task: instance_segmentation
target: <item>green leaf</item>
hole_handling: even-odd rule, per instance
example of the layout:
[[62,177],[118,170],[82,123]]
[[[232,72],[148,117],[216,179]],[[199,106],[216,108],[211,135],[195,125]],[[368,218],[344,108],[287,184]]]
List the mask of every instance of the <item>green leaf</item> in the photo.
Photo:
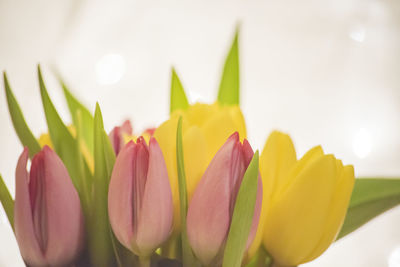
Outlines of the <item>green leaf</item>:
[[182,139],[182,117],[180,117],[178,122],[177,131],[177,137],[176,141],[177,147],[176,146],[177,162],[178,180],[179,190],[181,227],[182,231],[181,236],[182,244],[182,248],[183,266],[195,266],[196,262],[188,240],[186,224],[187,211],[188,207],[187,191],[186,182],[186,178],[184,166],[183,144]]
[[16,99],[12,91],[8,81],[6,73],[4,71],[3,75],[4,79],[5,90],[9,111],[14,128],[18,136],[20,141],[24,147],[28,147],[29,151],[29,154],[31,158],[37,153],[41,150],[40,144],[32,133],[25,121],[24,117]]
[[82,137],[91,155],[93,155],[94,142],[93,139],[94,119],[92,115],[88,109],[74,96],[72,94],[66,85],[60,77],[59,80],[62,86],[63,90],[73,122],[76,128],[78,126],[78,122],[77,113],[80,112],[81,116],[82,130],[81,128]]
[[114,242],[110,226],[107,207],[108,193],[108,188],[111,175],[115,160],[115,155],[107,135],[104,129],[103,121],[101,111],[99,106],[97,103],[94,119],[94,168],[93,191],[93,209],[88,228],[89,230],[89,247],[92,264],[95,266],[110,266],[117,260],[113,252],[115,248],[113,246]]
[[[80,186],[81,190],[80,198],[84,212],[86,217],[90,216],[90,210],[93,205],[92,202],[91,196],[93,181],[93,176],[86,162],[82,153],[78,153],[76,162],[79,172],[81,184]],[[81,111],[77,109],[76,116],[76,150],[80,150],[84,142],[82,134],[83,124],[82,126]]]
[[77,161],[79,158],[78,154],[80,153],[77,145],[75,140],[66,126],[57,112],[57,111],[49,96],[46,88],[44,83],[41,71],[40,66],[38,66],[38,72],[41,96],[45,115],[48,127],[49,134],[55,151],[60,157],[64,163],[68,171],[72,181],[79,194],[81,194],[81,185],[79,167]]
[[400,204],[400,179],[369,178],[364,178],[362,179],[356,179],[354,188],[347,213],[344,223],[337,239],[339,239],[360,227],[375,217],[397,205]]
[[14,201],[11,196],[7,187],[1,175],[0,176],[0,200],[3,207],[5,211],[9,222],[13,230],[14,230]]
[[223,267],[240,267],[242,263],[243,257],[246,247],[247,240],[250,232],[253,218],[257,195],[259,161],[259,153],[257,150],[244,175],[236,200],[230,228],[224,253],[223,263]]
[[240,99],[240,91],[239,54],[238,41],[239,31],[237,28],[235,35],[231,48],[228,54],[225,62],[221,80],[220,83],[218,96],[218,100],[220,104],[229,105],[239,105]]
[[176,110],[180,109],[184,110],[188,108],[189,104],[183,87],[179,78],[174,68],[172,68],[171,85],[170,113],[171,113]]

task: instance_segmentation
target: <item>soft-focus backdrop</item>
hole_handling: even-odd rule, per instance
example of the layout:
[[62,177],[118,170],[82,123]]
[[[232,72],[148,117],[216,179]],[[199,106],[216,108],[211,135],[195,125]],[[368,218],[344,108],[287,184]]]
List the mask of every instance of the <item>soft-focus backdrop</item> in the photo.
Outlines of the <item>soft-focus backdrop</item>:
[[[13,89],[24,111],[27,121],[36,136],[47,131],[38,88],[36,64],[41,62],[50,94],[65,119],[69,119],[62,93],[51,71],[55,67],[61,72],[73,92],[93,110],[96,100],[101,104],[107,130],[127,118],[132,119],[136,132],[158,124],[168,117],[170,69],[174,64],[192,102],[199,101],[214,102],[223,62],[236,26],[240,21],[241,104],[246,117],[250,142],[254,148],[262,149],[267,136],[274,128],[290,133],[300,156],[313,145],[322,144],[325,151],[335,154],[347,164],[354,164],[357,176],[400,176],[400,2],[396,0],[274,0],[254,1],[235,0],[223,1],[156,1],[40,0],[34,1],[0,0],[0,71],[6,70]],[[379,266],[400,267],[400,208],[395,208],[334,245],[320,258],[304,266],[344,267]],[[14,192],[14,172],[17,159],[22,149],[13,129],[7,110],[5,95],[0,92],[0,170],[10,188]],[[0,266],[23,266],[13,234],[0,208]]]

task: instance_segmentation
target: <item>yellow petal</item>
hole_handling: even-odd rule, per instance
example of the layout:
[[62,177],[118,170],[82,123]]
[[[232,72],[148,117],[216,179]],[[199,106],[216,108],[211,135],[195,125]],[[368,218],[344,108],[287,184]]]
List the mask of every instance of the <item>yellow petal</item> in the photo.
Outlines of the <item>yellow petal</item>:
[[[137,138],[137,136],[133,135],[131,135],[123,133],[123,135],[122,133],[123,140],[125,144],[131,141],[132,141],[136,142]],[[145,139],[147,144],[150,143],[148,142],[150,141]]]
[[193,126],[186,130],[183,137],[184,160],[187,188],[188,196],[189,202],[197,185],[205,171],[207,167],[207,145],[203,134],[198,126]]
[[262,241],[264,226],[273,192],[277,190],[280,184],[284,183],[289,171],[296,162],[296,153],[291,138],[286,134],[274,130],[269,136],[260,157],[260,171],[263,184],[263,200],[259,223],[256,235],[254,240],[248,251],[249,258],[251,258],[257,251]]
[[247,138],[247,134],[244,116],[243,115],[239,106],[229,106],[224,108],[228,108],[231,118],[232,117],[235,124],[235,128],[236,128],[240,135],[241,140],[244,140],[242,139]]
[[50,135],[47,133],[43,134],[41,134],[38,140],[39,143],[41,147],[44,147],[46,145],[53,149],[53,145],[51,141]]
[[[179,193],[177,173],[176,148],[176,137],[178,120],[182,113],[174,113],[169,120],[166,121],[157,128],[154,133],[154,137],[159,144],[163,154],[165,161],[167,169],[173,198],[174,212],[174,231],[175,233],[179,230],[180,226],[180,210]],[[188,126],[186,121],[183,116],[182,131],[184,134]]]
[[215,154],[219,149],[223,145],[230,135],[237,131],[239,132],[239,136],[243,139],[246,133],[242,127],[238,128],[235,122],[238,119],[231,116],[231,111],[229,107],[221,109],[217,112],[205,122],[202,128],[208,147],[207,163],[209,163]]
[[200,103],[196,103],[196,104],[190,106],[186,112],[185,114],[189,124],[191,125],[195,125],[201,127],[206,123],[208,119],[214,115],[218,110],[218,107],[214,105],[204,104]]
[[161,148],[165,161],[167,169],[173,198],[174,212],[174,230],[176,231],[180,226],[180,215],[179,197],[177,176],[176,149],[176,135],[178,119],[177,117],[173,117],[166,121],[157,128],[154,133],[154,136]]
[[315,152],[306,155],[308,159],[300,160],[289,175],[290,182],[274,199],[270,209],[266,220],[264,238],[263,242],[268,251],[278,263],[284,266],[294,266],[300,264],[306,255],[308,255],[314,250],[325,230],[325,225],[329,212],[330,203],[335,190],[336,176],[336,159],[331,155],[325,155],[314,158]]
[[354,171],[353,166],[343,166],[341,162],[337,159],[337,173],[336,190],[334,193],[329,210],[330,212],[328,216],[327,221],[325,225],[325,230],[323,235],[321,239],[316,247],[313,252],[302,260],[302,262],[308,262],[316,258],[322,254],[330,245],[336,238],[343,224],[344,220],[346,214],[353,189],[355,180],[354,177]]

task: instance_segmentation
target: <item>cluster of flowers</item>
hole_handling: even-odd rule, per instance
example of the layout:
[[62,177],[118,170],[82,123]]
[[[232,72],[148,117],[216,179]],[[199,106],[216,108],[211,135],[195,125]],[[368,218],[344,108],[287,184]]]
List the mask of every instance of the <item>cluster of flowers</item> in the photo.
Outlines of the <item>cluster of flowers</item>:
[[[156,129],[147,130],[144,135],[136,139],[132,134],[130,123],[126,122],[120,127],[115,127],[109,135],[110,141],[117,156],[111,177],[108,193],[108,211],[111,227],[119,242],[142,259],[147,259],[172,235],[177,235],[181,230],[176,155],[176,132],[179,116],[183,119],[183,142],[189,206],[187,213],[187,233],[190,245],[197,259],[205,266],[217,266],[221,263],[237,195],[245,173],[254,153],[247,139],[243,117],[238,106],[226,107],[218,105],[195,104],[184,111],[174,112],[169,120]],[[257,197],[250,232],[246,242],[248,260],[256,254],[262,243],[278,265],[293,266],[315,259],[334,241],[344,219],[354,182],[354,173],[351,166],[345,166],[332,155],[325,155],[318,145],[298,160],[291,140],[288,135],[274,131],[268,139],[260,158],[260,173],[258,177]],[[26,147],[22,153],[16,168],[15,231],[22,256],[29,266],[61,266],[75,261],[84,247],[84,221],[78,194],[62,161],[48,145],[43,144],[43,149],[33,157],[30,172],[26,170],[29,153]]]
[[[244,265],[251,267],[279,266],[291,267],[316,259],[335,241],[344,222],[355,180],[353,167],[343,163],[330,154],[325,154],[320,146],[316,146],[298,159],[292,140],[287,134],[275,131],[270,134],[259,157],[258,151],[254,152],[247,138],[245,122],[238,101],[238,62],[236,37],[226,62],[217,102],[213,104],[189,104],[175,70],[172,74],[170,118],[156,128],[146,130],[139,136],[134,136],[131,124],[127,121],[106,135],[98,105],[94,116],[63,86],[74,124],[67,128],[60,118],[48,95],[39,68],[39,77],[42,100],[50,133],[36,139],[29,130],[5,76],[5,88],[11,117],[18,136],[25,147],[17,163],[15,202],[5,192],[4,183],[0,183],[0,197],[16,236],[22,257],[28,266],[149,266],[153,264],[160,266],[212,266],[235,267]],[[359,220],[349,226],[343,235],[352,231],[380,212]],[[26,166],[30,157],[31,164],[29,173]]]

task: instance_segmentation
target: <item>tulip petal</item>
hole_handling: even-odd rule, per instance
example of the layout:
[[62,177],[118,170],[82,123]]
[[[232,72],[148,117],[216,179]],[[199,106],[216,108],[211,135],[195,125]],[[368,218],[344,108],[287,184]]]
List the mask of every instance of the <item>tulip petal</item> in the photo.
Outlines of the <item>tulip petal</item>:
[[224,106],[224,108],[228,109],[229,112],[235,124],[236,132],[237,130],[241,138],[247,138],[246,126],[244,117],[242,112],[240,108],[240,106]]
[[170,183],[173,198],[174,214],[174,231],[177,232],[180,226],[180,213],[178,184],[177,173],[176,148],[176,135],[178,120],[178,116],[173,116],[158,127],[155,132],[154,135],[163,153]]
[[201,128],[207,121],[207,120],[215,114],[218,110],[218,105],[216,104],[213,105],[198,103],[195,104],[190,106],[186,113],[186,117],[188,121],[191,125],[195,125]]
[[151,138],[149,145],[149,163],[146,183],[143,195],[141,211],[138,223],[138,228],[136,240],[136,243],[140,251],[140,256],[148,256],[159,246],[164,242],[165,242],[171,232],[173,219],[173,212],[172,195],[169,182],[167,170],[162,152],[155,138]]
[[[278,193],[279,195],[274,200],[269,211],[264,230],[264,245],[278,263],[284,266],[294,266],[302,263],[303,257],[311,253],[323,234],[324,228],[329,212],[329,207],[335,190],[336,176],[336,159],[331,155],[325,155],[315,158],[311,157],[303,161],[299,161],[291,173],[289,178],[292,182],[285,189]],[[302,167],[297,165],[301,165],[305,162],[307,165]]]
[[241,126],[239,130],[235,121],[237,119],[232,117],[230,112],[231,108],[227,107],[224,107],[219,109],[216,113],[209,117],[202,127],[202,129],[208,145],[208,162],[210,162],[214,155],[225,142],[229,136],[235,132],[238,132],[241,138],[245,138],[245,132],[239,132],[239,131],[244,131],[245,128]]
[[344,220],[350,200],[355,181],[354,176],[354,170],[352,166],[342,166],[341,162],[338,161],[339,171],[335,188],[336,190],[331,201],[330,210],[327,220],[325,224],[325,228],[324,234],[316,247],[313,252],[302,260],[302,262],[308,262],[316,258],[322,254],[330,245],[336,238],[340,230]]
[[129,164],[133,164],[133,176],[131,177],[133,180],[132,187],[132,199],[133,219],[132,217],[133,225],[133,236],[136,236],[138,232],[138,223],[141,217],[142,209],[142,202],[144,194],[148,171],[149,163],[149,151],[143,137],[139,137],[135,146],[135,152],[133,155],[133,161]]
[[109,186],[108,199],[108,212],[111,226],[116,237],[123,245],[129,249],[131,249],[131,242],[134,228],[132,220],[133,218],[132,199],[133,179],[133,157],[135,144],[131,140],[119,153],[114,166]]
[[43,193],[45,194],[47,209],[47,243],[46,256],[49,265],[55,266],[61,263],[66,263],[76,257],[82,247],[83,237],[83,216],[81,210],[79,196],[73,185],[66,168],[59,157],[49,147],[45,146],[41,153],[43,153],[44,167],[45,190]]
[[231,213],[231,192],[232,184],[230,170],[232,166],[232,152],[237,142],[236,138],[229,138],[217,153],[206,170],[195,191],[188,209],[187,220],[187,227],[188,237],[194,253],[199,260],[205,265],[209,265],[219,253],[226,238],[229,229]]
[[285,183],[287,175],[296,162],[296,152],[291,138],[286,134],[277,131],[273,131],[268,138],[260,157],[260,167],[263,189],[262,211],[261,212],[259,223],[256,235],[252,244],[248,252],[249,257],[252,257],[258,250],[261,244],[264,233],[264,226],[271,200],[275,192],[279,191],[281,186]]
[[204,137],[199,127],[197,126],[192,126],[185,132],[183,138],[184,160],[187,188],[189,204],[195,189],[197,185],[205,171],[207,167],[206,156],[207,158],[207,145]]
[[15,195],[14,218],[15,234],[20,250],[21,255],[23,259],[33,265],[45,265],[46,261],[35,236],[29,191],[29,175],[26,169],[29,153],[26,146],[18,161],[16,171],[16,191]]

